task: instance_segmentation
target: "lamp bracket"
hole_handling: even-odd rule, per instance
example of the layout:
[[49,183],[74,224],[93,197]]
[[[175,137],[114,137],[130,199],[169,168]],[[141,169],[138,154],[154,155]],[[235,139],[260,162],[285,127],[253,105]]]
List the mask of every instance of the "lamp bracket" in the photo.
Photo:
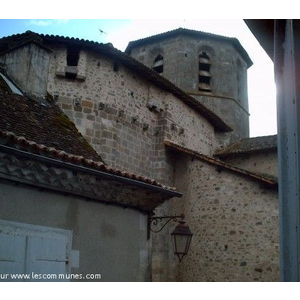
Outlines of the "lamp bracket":
[[[185,217],[184,214],[180,214],[182,215],[172,216],[168,216],[150,217],[149,215],[148,220],[148,240],[150,237],[150,232],[156,233],[160,232],[172,219],[175,223],[176,222],[180,219],[182,219],[182,221]],[[156,229],[155,228],[156,226],[160,226],[158,225],[162,225],[160,228]],[[163,225],[159,223],[163,223],[162,222],[164,221]]]

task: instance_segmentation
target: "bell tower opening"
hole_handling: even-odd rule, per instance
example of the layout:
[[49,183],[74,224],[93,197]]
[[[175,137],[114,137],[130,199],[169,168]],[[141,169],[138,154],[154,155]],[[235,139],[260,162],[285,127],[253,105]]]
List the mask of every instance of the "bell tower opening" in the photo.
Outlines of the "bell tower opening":
[[159,74],[162,74],[163,72],[163,57],[160,53],[159,55],[157,55],[154,61],[153,68],[151,68]]
[[210,59],[206,52],[202,52],[199,56],[199,91],[210,92],[211,92],[211,82],[210,65],[211,67]]

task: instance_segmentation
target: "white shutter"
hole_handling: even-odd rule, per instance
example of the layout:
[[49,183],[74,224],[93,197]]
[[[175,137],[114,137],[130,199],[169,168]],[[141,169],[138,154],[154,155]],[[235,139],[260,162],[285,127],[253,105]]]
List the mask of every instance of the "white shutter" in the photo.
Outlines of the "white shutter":
[[67,265],[68,261],[67,252],[67,241],[62,239],[54,239],[35,237],[28,237],[27,244],[26,272],[32,274],[31,281],[68,281],[65,279],[65,275],[67,272]]
[[17,275],[25,274],[25,258],[26,236],[18,236],[6,234],[0,234],[0,275],[1,273],[0,281],[24,281],[24,278],[19,278],[21,277]]
[[68,230],[8,221],[4,220],[0,220],[0,281],[69,281],[67,276],[71,271],[71,267],[78,267],[79,263],[79,257],[77,252],[71,251],[72,237],[72,232]]

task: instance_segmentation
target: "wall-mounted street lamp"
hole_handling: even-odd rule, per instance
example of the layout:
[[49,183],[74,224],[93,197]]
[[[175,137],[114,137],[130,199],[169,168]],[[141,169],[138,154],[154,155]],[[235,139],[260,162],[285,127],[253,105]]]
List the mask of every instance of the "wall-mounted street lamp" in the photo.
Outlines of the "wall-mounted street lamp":
[[[179,216],[173,216],[151,217],[148,218],[148,240],[150,237],[150,232],[157,233],[159,232],[172,220],[179,223],[171,234],[173,240],[174,254],[178,256],[180,263],[184,256],[188,253],[191,241],[193,235],[189,228],[186,224],[184,220],[185,216],[183,214]],[[159,224],[164,221],[163,225],[157,229],[155,229]]]

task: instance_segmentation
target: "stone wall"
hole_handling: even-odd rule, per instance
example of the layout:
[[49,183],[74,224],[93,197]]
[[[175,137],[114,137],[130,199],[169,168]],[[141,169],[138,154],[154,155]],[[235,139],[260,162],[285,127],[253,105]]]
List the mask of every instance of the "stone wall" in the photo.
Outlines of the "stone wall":
[[48,74],[49,62],[49,51],[48,51],[34,43],[30,43],[18,48],[14,49],[0,56],[0,61],[6,65],[7,73],[22,89],[24,91],[35,96],[42,97],[46,97],[47,87]]
[[53,53],[50,58],[50,68],[48,90],[58,104],[76,125],[79,130],[87,140],[102,157],[108,165],[154,178],[168,184],[172,184],[172,167],[166,154],[162,140],[167,136],[175,139],[178,143],[210,155],[216,146],[214,136],[214,128],[208,121],[193,110],[172,94],[163,90],[126,68],[114,61],[101,54],[84,51],[80,51],[80,57],[84,55],[83,65],[78,65],[81,77],[75,80],[71,80],[63,77],[63,71],[66,64],[66,47],[52,46]]
[[[222,118],[224,122],[230,125],[235,131],[231,134],[224,134],[217,136],[223,144],[227,144],[240,138],[249,136],[249,124],[247,78],[247,65],[241,55],[234,47],[230,41],[221,40],[210,38],[196,38],[185,34],[176,36],[145,43],[146,44],[134,47],[131,52],[130,55],[152,69],[155,57],[160,53],[163,57],[163,72],[161,75],[168,79],[186,92],[190,94]],[[211,92],[207,93],[198,91],[199,79],[199,56],[203,51],[208,54],[211,64],[210,68],[211,80]]]
[[261,185],[261,183],[231,172],[221,169],[195,158],[178,154],[176,170],[176,185],[184,194],[184,199],[173,199],[174,214],[184,211],[187,222],[194,234],[191,245],[190,252],[178,266],[177,280],[190,281],[279,281],[279,235],[277,190],[271,189]]
[[[108,165],[150,177],[169,185],[174,185],[174,163],[173,158],[165,148],[163,141],[166,137],[183,146],[208,154],[212,154],[217,145],[215,141],[214,128],[207,120],[185,104],[181,100],[119,64],[116,69],[116,62],[101,54],[82,51],[79,56],[84,55],[84,64],[77,66],[81,73],[81,80],[70,80],[63,77],[66,63],[66,48],[60,47],[53,47],[53,53],[50,60],[50,69],[48,89],[49,93],[53,95],[58,104],[76,125],[79,130],[87,140],[102,157]],[[175,281],[175,264],[171,262],[174,257],[168,229],[161,234],[152,236],[152,281]],[[170,204],[166,203],[155,211],[155,215],[169,215],[171,210]]]
[[[173,95],[155,86],[121,65],[115,68],[116,62],[102,55],[84,51],[84,68],[80,67],[82,76],[79,81],[65,78],[58,72],[63,69],[65,48],[53,47],[54,52],[51,57],[48,90],[85,137],[110,166],[152,177],[170,185],[175,185],[179,191],[184,193],[184,199],[174,200],[182,206],[176,209],[176,214],[185,212],[189,224],[195,233],[191,253],[179,267],[180,273],[175,277],[176,263],[169,234],[174,226],[167,227],[161,234],[152,234],[152,280],[157,281],[188,280],[204,281],[269,280],[277,280],[278,250],[270,240],[279,241],[275,231],[277,219],[276,201],[277,193],[273,191],[261,190],[258,184],[235,175],[216,172],[211,166],[199,167],[199,163],[190,163],[165,149],[163,140],[167,138],[178,144],[190,149],[211,155],[216,146],[214,131],[211,124]],[[173,210],[172,203],[166,203],[155,211],[156,215],[170,215]],[[266,256],[257,254],[266,244],[266,235],[269,239],[267,245],[273,253]],[[261,202],[259,213],[255,214],[250,206],[259,206],[255,201]],[[266,214],[271,206],[273,211],[269,214],[270,224],[266,224]],[[209,196],[209,201],[201,199],[203,192]],[[207,210],[217,215],[212,218],[207,214]],[[269,263],[270,255],[275,261]]]
[[[247,65],[242,57],[230,42],[223,41],[209,38],[197,38],[185,35],[178,35],[178,36],[158,41],[150,42],[144,45],[138,46],[132,49],[130,55],[152,69],[154,61],[157,54],[162,54],[163,58],[164,66],[162,75],[181,88],[188,93],[198,93],[198,82],[199,71],[198,62],[200,53],[205,52],[208,54],[211,62],[210,72],[212,77],[211,85],[213,94],[224,97],[233,98],[240,102],[243,107],[248,111],[247,86]],[[239,83],[237,77],[239,72],[244,74]],[[242,84],[240,88],[243,92],[238,93],[239,88],[238,83]]]
[[239,102],[232,98],[221,97],[198,95],[193,95],[196,99],[209,109],[213,111],[217,115],[227,124],[234,130],[229,133],[218,133],[217,136],[220,145],[225,146],[233,142],[245,137],[249,137],[249,114],[247,110],[242,106],[241,106]]
[[[136,50],[137,58],[147,65],[158,52],[164,51],[164,75],[176,84],[192,94],[231,124],[231,119],[235,132],[230,136],[219,133],[215,134],[212,124],[174,95],[106,56],[105,52],[99,53],[81,49],[78,66],[67,66],[67,46],[51,44],[47,91],[52,95],[54,100],[76,125],[86,139],[102,157],[107,164],[125,171],[129,171],[156,179],[168,185],[176,186],[185,197],[167,202],[155,211],[156,215],[167,215],[184,213],[194,235],[189,255],[179,265],[172,251],[170,233],[175,226],[168,226],[160,234],[153,234],[151,241],[140,240],[145,247],[152,242],[152,280],[157,281],[185,280],[189,281],[279,281],[278,220],[277,191],[261,186],[259,182],[216,167],[200,160],[168,150],[163,143],[166,138],[181,146],[210,156],[219,145],[215,137],[227,142],[233,137],[247,136],[248,116],[248,105],[246,83],[246,65],[231,44],[208,40],[197,41],[180,36],[155,46]],[[28,201],[27,206],[15,195],[15,202],[5,201],[7,208],[0,213],[2,219],[12,219],[8,212],[19,206],[21,213],[14,216],[13,221],[38,224],[28,207],[37,207],[44,225],[72,229],[60,223],[56,223],[43,213],[51,206],[51,212],[59,212],[60,220],[68,220],[68,209],[79,218],[73,222],[76,239],[80,239],[80,232],[92,210],[96,217],[87,222],[93,229],[100,218],[104,220],[100,227],[105,241],[105,234],[116,233],[116,240],[124,241],[132,229],[123,234],[125,228],[121,227],[129,216],[132,228],[142,227],[141,233],[137,228],[137,235],[145,233],[146,216],[139,217],[133,212],[126,215],[92,203],[85,204],[79,199],[70,199],[72,203],[62,195],[49,202],[49,196],[30,188],[25,193]],[[212,59],[212,94],[208,96],[197,94],[198,63],[194,63],[201,51],[207,51]],[[269,174],[275,174],[274,154],[231,160],[231,163],[254,172],[264,171]],[[148,278],[144,267],[143,274],[131,277],[136,280]],[[5,184],[2,195],[4,200],[11,187]],[[146,261],[149,253],[145,250],[140,256]],[[76,74],[76,78],[66,78],[66,72]],[[107,216],[116,222],[117,228],[113,228]],[[101,262],[109,275],[109,263]],[[43,210],[36,201],[43,200]],[[243,91],[239,91],[238,83],[243,86]],[[109,244],[107,251],[115,246]],[[98,232],[92,231],[94,237]],[[124,259],[126,253],[121,251]],[[120,244],[114,244],[119,249]]]
[[234,165],[238,167],[267,177],[276,178],[278,177],[278,172],[277,151],[274,150],[270,151],[265,151],[261,153],[250,153],[238,154],[227,156],[222,158],[222,160],[230,164]]

